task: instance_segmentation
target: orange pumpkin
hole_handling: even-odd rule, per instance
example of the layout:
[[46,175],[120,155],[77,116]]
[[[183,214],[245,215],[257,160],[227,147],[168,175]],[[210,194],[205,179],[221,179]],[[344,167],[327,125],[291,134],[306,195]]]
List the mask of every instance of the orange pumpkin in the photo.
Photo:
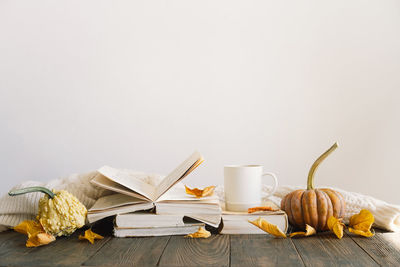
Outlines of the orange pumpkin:
[[318,231],[328,230],[327,223],[329,217],[334,216],[337,218],[343,218],[345,211],[345,202],[341,194],[331,189],[314,189],[314,173],[321,162],[332,152],[338,147],[337,143],[336,143],[319,157],[314,163],[309,171],[306,190],[302,189],[293,191],[284,197],[281,202],[281,209],[287,213],[290,224],[291,224],[297,228],[305,228],[305,223],[313,227]]

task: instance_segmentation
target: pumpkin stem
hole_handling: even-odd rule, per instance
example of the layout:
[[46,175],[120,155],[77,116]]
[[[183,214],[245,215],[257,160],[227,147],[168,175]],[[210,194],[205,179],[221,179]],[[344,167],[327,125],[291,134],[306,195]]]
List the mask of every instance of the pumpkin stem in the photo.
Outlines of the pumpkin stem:
[[11,190],[8,194],[11,196],[21,195],[22,194],[34,192],[41,192],[47,194],[51,199],[55,197],[55,194],[50,190],[44,187],[36,186],[34,187],[29,187],[12,191]]
[[308,176],[307,185],[307,190],[311,190],[314,189],[314,174],[317,168],[323,160],[333,152],[338,146],[337,142],[335,142],[332,146],[319,157],[317,159],[313,164],[310,169]]

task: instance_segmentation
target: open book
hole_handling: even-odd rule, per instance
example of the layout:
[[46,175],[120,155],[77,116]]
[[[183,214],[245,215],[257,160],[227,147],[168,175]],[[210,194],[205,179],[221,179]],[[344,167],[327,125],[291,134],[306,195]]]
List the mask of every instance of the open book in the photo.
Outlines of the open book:
[[96,185],[113,191],[119,194],[110,195],[100,198],[88,212],[88,219],[90,223],[94,222],[103,218],[114,215],[150,209],[154,207],[157,209],[158,203],[168,203],[163,210],[163,214],[180,214],[184,215],[188,210],[197,219],[212,225],[219,225],[221,210],[217,202],[215,197],[209,197],[198,199],[192,196],[186,194],[184,188],[171,188],[192,172],[195,168],[201,164],[204,160],[199,152],[195,152],[190,156],[157,184],[146,181],[146,179],[141,179],[140,174],[117,169],[107,166],[102,167],[98,170],[98,174],[91,182]]
[[199,152],[195,152],[176,168],[160,182],[157,186],[153,186],[138,178],[133,175],[131,175],[127,172],[107,166],[102,167],[97,171],[102,175],[97,175],[91,182],[101,187],[120,193],[132,196],[140,199],[154,202],[174,185],[180,181],[193,171],[197,167],[201,164],[204,160]]

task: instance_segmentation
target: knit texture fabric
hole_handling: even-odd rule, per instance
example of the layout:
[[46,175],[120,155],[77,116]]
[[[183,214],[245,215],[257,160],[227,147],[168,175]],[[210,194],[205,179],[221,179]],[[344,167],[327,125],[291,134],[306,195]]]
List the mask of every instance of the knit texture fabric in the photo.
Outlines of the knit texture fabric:
[[[357,193],[345,191],[341,189],[332,188],[342,194],[346,202],[346,211],[344,221],[346,224],[351,215],[358,213],[361,209],[367,209],[372,212],[375,218],[374,226],[390,231],[400,231],[400,206],[387,203],[381,200],[368,196]],[[28,181],[15,186],[12,190],[33,186],[44,186],[50,189],[66,190],[75,196],[89,209],[99,197],[112,193],[111,191],[103,189],[92,184],[90,182],[95,176],[100,174],[95,171],[84,174],[74,174],[62,179],[53,180],[46,184],[41,182]],[[35,218],[38,212],[38,202],[43,194],[38,192],[13,197],[5,195],[0,198],[0,231],[3,231],[18,224],[24,220],[30,220]],[[289,186],[280,186],[270,199],[279,205],[282,198],[287,194],[296,189],[301,189],[301,187]],[[153,180],[160,181],[162,176],[154,174],[145,175],[142,173],[132,171],[135,175],[138,174],[138,178],[146,180]],[[223,186],[217,186],[216,191],[222,202],[224,199]],[[262,189],[264,196],[270,190],[269,186],[264,185]]]
[[[66,178],[53,180],[46,184],[46,183],[34,181],[26,181],[12,188],[12,190],[35,186],[43,186],[47,188],[59,190],[63,189],[69,192],[78,198],[87,208],[92,206],[98,198],[108,193],[107,190],[94,186],[89,182],[97,175],[97,171],[83,174],[73,174]],[[43,195],[43,193],[37,192],[22,195],[14,196],[5,195],[0,198],[0,226],[4,226],[11,227],[15,226],[24,220],[31,220],[35,218],[38,213],[38,204],[39,200]],[[5,229],[4,227],[0,227],[0,231]]]

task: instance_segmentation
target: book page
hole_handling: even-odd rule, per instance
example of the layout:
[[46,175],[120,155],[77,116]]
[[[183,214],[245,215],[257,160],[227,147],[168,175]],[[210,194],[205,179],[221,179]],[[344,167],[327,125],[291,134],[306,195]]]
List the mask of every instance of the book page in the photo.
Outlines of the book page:
[[178,205],[176,206],[183,205],[187,205],[185,206],[192,205],[201,207],[199,206],[203,205],[211,205],[215,206],[220,207],[220,203],[218,198],[209,197],[209,198],[203,197],[205,198],[197,199],[185,199],[181,200],[177,199],[173,200],[164,200],[155,202],[155,206],[164,204]]
[[185,188],[179,184],[179,187],[178,185],[174,186],[157,199],[157,202],[170,201],[175,201],[179,200],[186,201],[191,201],[198,202],[216,199],[218,199],[218,196],[216,195],[209,196],[205,197],[197,198],[195,196],[187,194]]
[[183,214],[189,216],[188,214],[206,214],[221,215],[221,209],[217,200],[215,204],[211,201],[207,202],[197,202],[179,201],[172,202],[156,202],[155,205],[157,214]]
[[92,211],[90,209],[87,214],[87,218],[89,222],[89,224],[107,217],[116,215],[117,214],[135,212],[139,210],[148,210],[154,208],[154,206],[152,202],[142,202],[134,204],[130,204],[102,210],[96,210]]
[[99,173],[97,173],[95,177],[90,182],[95,185],[112,191],[130,196],[139,198],[148,201],[150,200],[146,197],[133,191],[128,188],[121,185],[111,180]]
[[203,162],[204,160],[199,152],[196,151],[188,158],[168,175],[164,178],[158,186],[157,186],[155,195],[156,199],[155,200],[161,196],[163,194],[170,188],[184,178]]
[[[117,169],[108,166],[104,166],[97,171],[110,180],[123,186],[134,192],[143,196],[149,200],[153,200],[155,193],[155,187],[137,178],[134,173]],[[144,175],[141,173],[137,173],[137,175]],[[115,191],[117,190],[111,189]]]
[[88,212],[102,211],[105,210],[118,207],[146,202],[145,200],[118,193],[119,194],[114,194],[105,196],[98,199],[95,203],[89,210]]
[[217,228],[219,225],[221,221],[221,214],[185,214],[185,216],[189,217],[207,224],[212,226],[213,227]]

